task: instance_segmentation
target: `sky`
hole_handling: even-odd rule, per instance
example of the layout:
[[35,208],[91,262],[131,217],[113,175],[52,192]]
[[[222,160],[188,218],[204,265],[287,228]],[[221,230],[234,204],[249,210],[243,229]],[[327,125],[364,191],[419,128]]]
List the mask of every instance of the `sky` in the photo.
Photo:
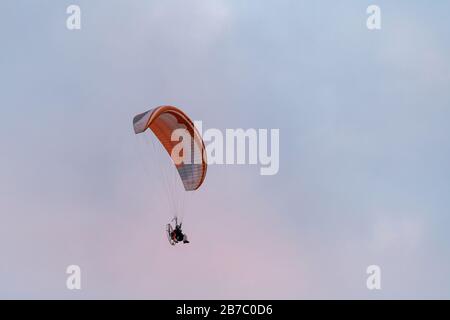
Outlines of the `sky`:
[[[450,4],[444,1],[383,1],[215,0],[91,1],[3,1],[0,5],[0,207],[0,298],[47,299],[423,299],[450,298],[450,215],[450,126],[450,58]],[[204,129],[251,128],[280,129],[280,171],[274,176],[261,176],[256,165],[211,165],[201,189],[186,196],[184,228],[191,241],[190,245],[170,247],[164,229],[171,217],[157,166],[132,130],[132,117],[158,105],[176,105],[196,120],[202,120]],[[381,6],[382,30],[371,31],[366,28],[366,8],[373,3]],[[82,290],[66,289],[66,267],[73,264],[81,266]],[[66,8],[73,3],[81,7],[81,30],[66,29]],[[382,290],[368,290],[366,269],[370,265],[380,265]]]

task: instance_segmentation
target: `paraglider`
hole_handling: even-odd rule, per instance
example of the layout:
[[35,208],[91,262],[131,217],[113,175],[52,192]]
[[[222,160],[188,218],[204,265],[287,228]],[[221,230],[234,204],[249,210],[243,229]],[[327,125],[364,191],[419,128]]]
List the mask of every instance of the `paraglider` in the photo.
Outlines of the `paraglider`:
[[182,223],[178,223],[177,217],[172,220],[173,221],[174,219],[175,223],[175,227],[174,229],[170,223],[167,226],[167,233],[169,238],[169,242],[171,245],[175,245],[176,243],[181,242],[185,244],[189,243],[188,239],[186,234],[183,233],[182,228]]
[[[193,121],[181,110],[173,106],[161,106],[135,116],[133,120],[133,125],[135,134],[141,134],[145,132],[149,129],[169,155],[172,163],[174,167],[173,170],[177,169],[179,180],[172,183],[182,183],[185,192],[197,190],[205,180],[207,168],[207,163],[205,146],[201,136],[195,127]],[[173,214],[175,222],[174,228],[169,222],[166,229],[170,244],[174,245],[179,242],[188,243],[187,237],[181,230],[182,222],[178,225],[178,214],[181,209],[177,207]],[[169,190],[171,201],[175,201],[172,189],[168,188]]]

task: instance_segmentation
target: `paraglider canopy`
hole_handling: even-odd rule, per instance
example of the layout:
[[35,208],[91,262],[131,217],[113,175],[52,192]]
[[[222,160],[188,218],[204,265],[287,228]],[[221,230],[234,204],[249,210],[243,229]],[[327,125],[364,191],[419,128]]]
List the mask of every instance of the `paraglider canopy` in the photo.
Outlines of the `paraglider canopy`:
[[[185,190],[190,191],[198,189],[202,184],[205,178],[207,168],[206,153],[204,143],[199,133],[195,127],[191,119],[181,110],[173,106],[161,106],[138,115],[133,118],[134,133],[139,134],[145,132],[148,128],[154,133],[172,159],[177,169]],[[188,143],[189,148],[183,148],[181,152],[185,161],[175,161],[174,157],[174,153],[179,153],[177,148],[180,144],[180,140],[172,135],[177,130],[181,130],[186,133],[182,137],[184,146]],[[186,139],[190,141],[183,141]]]

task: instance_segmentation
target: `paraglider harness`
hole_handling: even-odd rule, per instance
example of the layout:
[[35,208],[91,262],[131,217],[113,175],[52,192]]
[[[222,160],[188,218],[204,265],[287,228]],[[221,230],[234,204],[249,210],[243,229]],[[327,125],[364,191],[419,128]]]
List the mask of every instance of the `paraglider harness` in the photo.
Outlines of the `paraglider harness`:
[[167,226],[167,230],[169,241],[171,245],[174,245],[179,242],[188,243],[187,237],[182,231],[182,223],[178,224],[177,218],[172,219],[173,222],[175,219],[175,230],[170,223]]

